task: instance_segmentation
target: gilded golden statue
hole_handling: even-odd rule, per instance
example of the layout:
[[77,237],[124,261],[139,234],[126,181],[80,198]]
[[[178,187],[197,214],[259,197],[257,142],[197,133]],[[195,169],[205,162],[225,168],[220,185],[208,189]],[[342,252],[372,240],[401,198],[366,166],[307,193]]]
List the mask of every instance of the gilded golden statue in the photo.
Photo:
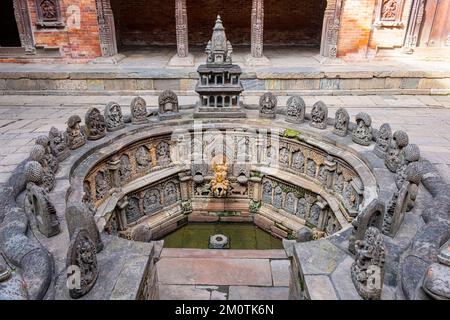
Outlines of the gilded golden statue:
[[211,190],[212,194],[216,197],[226,197],[229,190],[230,184],[229,180],[227,179],[228,171],[228,166],[226,162],[222,156],[220,162],[213,159],[212,164],[212,168],[214,172],[214,177],[211,181]]

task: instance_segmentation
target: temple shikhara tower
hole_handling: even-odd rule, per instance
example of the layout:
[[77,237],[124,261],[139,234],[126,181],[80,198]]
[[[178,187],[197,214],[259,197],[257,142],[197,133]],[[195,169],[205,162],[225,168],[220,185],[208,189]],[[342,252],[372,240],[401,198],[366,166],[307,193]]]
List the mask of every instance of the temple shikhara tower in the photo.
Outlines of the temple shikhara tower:
[[241,108],[240,94],[244,91],[240,78],[242,72],[240,67],[232,63],[232,58],[233,48],[231,44],[227,39],[221,18],[218,15],[213,31],[212,39],[208,43],[206,49],[207,63],[199,66],[198,70],[199,76],[199,82],[194,90],[200,95],[200,99],[197,111],[194,117],[206,117],[210,116],[219,117],[245,117],[245,113],[240,110]]

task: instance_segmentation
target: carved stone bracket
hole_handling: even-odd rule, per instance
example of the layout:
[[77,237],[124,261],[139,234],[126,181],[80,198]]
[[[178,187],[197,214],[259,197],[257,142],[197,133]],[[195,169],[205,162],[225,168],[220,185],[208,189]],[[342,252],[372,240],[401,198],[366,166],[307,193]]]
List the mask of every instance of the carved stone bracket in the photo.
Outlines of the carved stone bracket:
[[15,16],[19,33],[20,40],[22,46],[28,54],[35,54],[36,51],[31,23],[27,1],[25,0],[13,0],[13,4]]

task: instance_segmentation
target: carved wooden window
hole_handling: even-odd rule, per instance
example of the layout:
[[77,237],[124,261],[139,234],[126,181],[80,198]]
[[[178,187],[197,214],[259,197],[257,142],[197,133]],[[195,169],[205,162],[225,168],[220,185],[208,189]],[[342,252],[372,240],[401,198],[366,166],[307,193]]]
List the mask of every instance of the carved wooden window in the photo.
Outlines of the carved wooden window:
[[36,5],[37,19],[37,26],[42,27],[64,27],[64,23],[62,21],[61,15],[60,0],[35,0]]
[[403,26],[402,19],[402,14],[403,10],[404,0],[379,0],[377,8],[377,19],[376,26],[395,27]]

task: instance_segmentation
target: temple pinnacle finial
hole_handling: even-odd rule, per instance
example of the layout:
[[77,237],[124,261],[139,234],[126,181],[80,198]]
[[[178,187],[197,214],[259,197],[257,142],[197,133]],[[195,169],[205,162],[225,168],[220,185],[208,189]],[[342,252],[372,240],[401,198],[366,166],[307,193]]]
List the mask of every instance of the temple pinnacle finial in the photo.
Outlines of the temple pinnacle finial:
[[223,26],[222,21],[220,15],[217,15],[216,22],[214,27],[213,30],[225,30],[225,28]]

